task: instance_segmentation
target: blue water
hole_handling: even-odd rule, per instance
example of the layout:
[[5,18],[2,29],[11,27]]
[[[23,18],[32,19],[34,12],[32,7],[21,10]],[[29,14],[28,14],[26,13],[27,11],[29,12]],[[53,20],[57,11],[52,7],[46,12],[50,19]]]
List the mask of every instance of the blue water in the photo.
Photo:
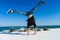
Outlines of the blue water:
[[[13,29],[18,30],[23,27],[24,28],[26,29],[28,27],[24,26],[1,26],[0,29],[0,31],[7,30]],[[50,28],[60,28],[60,26],[37,26],[37,29],[41,29],[45,27]],[[33,27],[30,28],[33,29]]]

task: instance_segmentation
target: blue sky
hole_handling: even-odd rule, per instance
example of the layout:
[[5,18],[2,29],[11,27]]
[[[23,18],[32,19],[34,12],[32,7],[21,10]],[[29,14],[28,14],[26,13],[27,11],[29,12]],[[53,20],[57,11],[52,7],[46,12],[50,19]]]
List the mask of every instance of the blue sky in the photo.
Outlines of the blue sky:
[[[0,26],[26,26],[27,24],[26,25],[27,21],[26,23],[27,17],[26,16],[19,14],[15,13],[9,14],[7,14],[8,9],[11,9],[9,8],[21,11],[28,11],[32,9],[40,0],[0,0]],[[41,25],[60,25],[60,0],[44,0],[46,3],[42,5],[35,11],[33,15],[34,15],[36,23],[38,26]]]

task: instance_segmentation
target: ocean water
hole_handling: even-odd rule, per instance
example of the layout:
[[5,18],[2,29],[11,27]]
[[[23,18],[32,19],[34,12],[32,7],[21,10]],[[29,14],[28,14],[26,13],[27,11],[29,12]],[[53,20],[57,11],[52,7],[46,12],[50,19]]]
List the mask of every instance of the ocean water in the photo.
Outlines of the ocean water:
[[[28,27],[24,26],[1,26],[0,29],[0,31],[7,30],[13,29],[18,30],[22,28],[26,29]],[[37,26],[37,29],[44,29],[42,28],[46,27],[50,29],[60,28],[60,26]],[[35,28],[31,27],[31,31],[32,30]]]

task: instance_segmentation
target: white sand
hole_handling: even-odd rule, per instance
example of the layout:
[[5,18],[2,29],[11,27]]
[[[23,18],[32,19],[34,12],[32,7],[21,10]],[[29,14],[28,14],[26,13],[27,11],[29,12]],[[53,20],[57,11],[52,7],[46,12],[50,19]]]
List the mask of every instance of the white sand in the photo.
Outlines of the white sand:
[[60,30],[51,30],[49,31],[41,31],[37,32],[37,34],[36,35],[32,35],[33,32],[30,33],[30,35],[25,35],[28,33],[25,32],[21,33],[23,32],[17,33],[19,32],[8,34],[0,34],[0,40],[60,40]]

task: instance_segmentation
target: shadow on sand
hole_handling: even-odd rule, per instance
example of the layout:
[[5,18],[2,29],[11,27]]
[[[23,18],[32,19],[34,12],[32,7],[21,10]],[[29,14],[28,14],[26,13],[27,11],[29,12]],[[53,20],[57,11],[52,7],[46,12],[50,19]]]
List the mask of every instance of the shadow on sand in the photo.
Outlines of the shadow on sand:
[[[14,33],[8,32],[10,33],[0,33],[0,34],[4,34],[15,35],[27,35],[27,33]],[[28,35],[32,35],[34,34],[30,34]]]

